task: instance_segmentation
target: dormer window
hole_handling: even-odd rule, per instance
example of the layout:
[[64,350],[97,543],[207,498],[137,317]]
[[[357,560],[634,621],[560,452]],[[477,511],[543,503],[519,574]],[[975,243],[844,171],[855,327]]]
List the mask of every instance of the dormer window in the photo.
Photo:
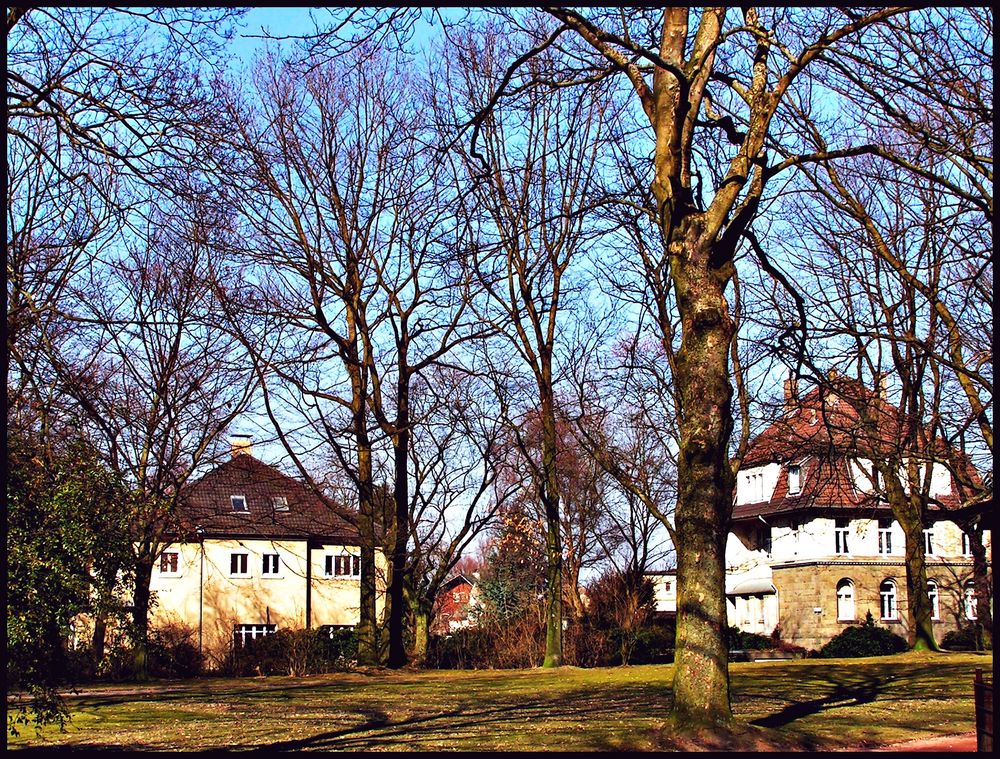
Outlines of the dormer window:
[[801,490],[801,466],[799,465],[790,464],[788,467],[788,491],[789,495],[798,494]]
[[280,511],[289,511],[288,501],[286,496],[276,496],[272,498],[272,502],[273,510],[277,512]]
[[239,512],[244,513],[248,512],[248,508],[246,498],[244,495],[231,495],[230,499],[233,512]]

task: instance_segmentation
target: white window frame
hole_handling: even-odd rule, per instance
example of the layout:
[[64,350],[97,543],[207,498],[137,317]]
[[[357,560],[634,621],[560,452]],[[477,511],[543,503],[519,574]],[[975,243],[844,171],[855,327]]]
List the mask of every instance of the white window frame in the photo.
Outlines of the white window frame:
[[361,575],[360,567],[361,561],[361,557],[357,554],[343,553],[341,554],[333,554],[333,563],[334,577],[342,579],[359,579]]
[[[849,544],[848,539],[850,530],[851,522],[849,518],[834,518],[835,546],[835,554],[840,555],[850,555]],[[838,524],[838,522],[846,522],[845,526]]]
[[[229,576],[235,578],[246,578],[251,577],[249,561],[249,553],[245,551],[232,551],[230,554],[230,567]],[[237,557],[242,557],[242,561],[243,571],[234,571],[234,559]]]
[[769,558],[772,556],[773,544],[773,532],[770,525],[758,525],[757,543],[761,551]]
[[788,495],[795,495],[800,493],[802,488],[802,468],[800,464],[789,464],[788,469]]
[[962,556],[972,556],[972,545],[971,536],[964,529],[962,532]]
[[[878,519],[878,551],[880,555],[892,555],[892,533],[893,519]],[[883,522],[888,522],[888,526],[884,527],[882,525]]]
[[[278,578],[282,577],[280,554],[276,552],[262,553],[261,559],[262,577],[270,579]],[[273,562],[268,560],[273,558]],[[273,567],[273,571],[271,571],[270,567]]]
[[[838,582],[836,590],[837,594],[837,617],[838,621],[852,622],[856,620],[856,609],[854,589],[854,582],[847,578],[845,578]],[[850,617],[845,613],[849,611]]]
[[922,530],[923,536],[924,552],[926,556],[932,556],[936,555],[934,548],[934,528],[932,526],[926,528]]
[[940,620],[940,613],[939,590],[937,582],[933,580],[928,580],[927,585],[927,594],[931,605],[932,613],[932,620]]
[[288,501],[286,496],[274,496],[272,499],[272,507],[275,512],[288,512],[289,510]]
[[234,646],[238,637],[240,640],[239,647],[245,647],[247,643],[247,639],[253,640],[274,634],[277,630],[277,624],[271,624],[253,623],[247,624],[241,623],[234,626]]
[[[249,513],[249,506],[245,495],[237,494],[231,494],[230,499],[231,509],[233,513]],[[242,500],[243,508],[236,508],[236,500],[238,499]]]
[[975,586],[973,581],[967,581],[963,587],[963,613],[966,619],[970,621],[975,621],[978,617],[977,600],[975,596]]
[[[897,587],[895,581],[887,578],[881,582],[879,586],[880,604],[880,619],[884,621],[898,621],[898,600]],[[885,586],[889,586],[887,590]]]
[[[166,550],[160,553],[158,568],[159,566],[159,575],[163,577],[179,577],[181,574],[180,552],[175,550]],[[176,568],[172,570],[163,570],[163,564],[165,556],[173,556],[173,563]]]

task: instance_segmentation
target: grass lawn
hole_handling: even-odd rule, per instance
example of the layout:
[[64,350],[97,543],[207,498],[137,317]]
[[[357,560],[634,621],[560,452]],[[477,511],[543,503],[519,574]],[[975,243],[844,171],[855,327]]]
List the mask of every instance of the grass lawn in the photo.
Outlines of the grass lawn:
[[8,747],[48,749],[56,744],[64,747],[191,750],[212,748],[358,750],[648,750],[697,747],[813,749],[866,746],[974,730],[973,673],[976,666],[992,671],[992,655],[910,653],[881,658],[731,664],[734,711],[740,723],[736,736],[679,738],[665,725],[671,699],[672,665],[615,668],[512,671],[375,671],[296,678],[206,679],[158,683],[143,687],[107,685],[90,688],[69,699],[72,718],[64,732],[48,727],[39,734],[29,727],[8,741]]

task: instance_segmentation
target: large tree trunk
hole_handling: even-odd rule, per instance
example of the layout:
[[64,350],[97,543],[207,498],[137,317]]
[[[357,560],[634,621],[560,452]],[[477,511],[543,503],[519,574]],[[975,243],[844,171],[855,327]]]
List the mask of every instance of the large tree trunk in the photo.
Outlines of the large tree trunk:
[[546,520],[546,551],[547,561],[546,584],[546,641],[545,656],[542,666],[548,668],[561,666],[563,662],[562,641],[562,619],[563,615],[561,522],[559,511],[559,497],[556,467],[557,441],[554,397],[551,384],[551,368],[546,363],[547,381],[541,383],[542,460],[543,480],[540,490],[540,499],[543,506]]
[[426,661],[429,645],[429,629],[432,616],[432,605],[422,600],[415,605],[414,612],[414,638],[412,656],[414,662],[421,665]]
[[148,637],[150,598],[150,584],[155,558],[151,553],[140,557],[136,565],[133,600],[133,623],[131,633],[133,652],[133,662],[132,671],[133,679],[140,682],[148,680],[149,676],[147,659],[148,653],[147,643]]
[[[990,604],[991,586],[989,574],[989,568],[985,546],[983,540],[983,530],[982,517],[977,517],[966,527],[966,531],[969,536],[971,552],[973,557],[973,578],[977,612],[977,617],[975,624],[977,631],[977,650],[992,650],[992,616]],[[960,591],[964,594],[964,588]]]
[[884,468],[882,473],[886,483],[886,494],[894,515],[904,534],[904,550],[906,571],[908,644],[915,650],[940,650],[934,636],[933,625],[933,611],[927,591],[927,578],[924,545],[922,509],[918,494],[908,495],[904,492],[901,482],[889,468]]
[[404,589],[407,553],[409,517],[408,456],[410,434],[409,429],[408,384],[401,367],[397,391],[397,434],[394,443],[394,500],[395,510],[391,581],[389,592],[389,638],[388,667],[398,668],[407,664],[404,642],[404,626],[406,607]]
[[676,359],[676,381],[682,401],[676,518],[678,588],[673,718],[678,726],[724,724],[732,719],[729,693],[728,656],[724,633],[727,623],[725,595],[725,545],[735,483],[728,451],[733,426],[729,358],[734,329],[724,292],[733,267],[729,264],[718,265],[710,259],[711,245],[701,239],[701,225],[695,216],[686,220],[670,250],[674,259],[673,278],[682,325],[682,343]]
[[105,655],[107,627],[106,613],[102,608],[96,612],[94,623],[94,628],[92,638],[91,649],[95,670],[95,674],[99,669]]
[[[359,509],[358,524],[361,541],[361,567],[358,636],[358,663],[364,665],[376,665],[379,661],[376,629],[377,623],[376,605],[377,583],[377,573],[375,563],[376,528],[375,524],[371,464],[371,452],[366,435],[359,435],[358,467],[359,471]],[[361,445],[363,438],[365,445]]]

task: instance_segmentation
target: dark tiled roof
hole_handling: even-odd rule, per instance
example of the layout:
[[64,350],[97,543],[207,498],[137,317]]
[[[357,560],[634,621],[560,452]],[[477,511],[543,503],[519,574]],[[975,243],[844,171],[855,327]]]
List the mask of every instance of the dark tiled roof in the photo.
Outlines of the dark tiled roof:
[[[354,515],[348,510],[335,511],[304,484],[247,454],[241,454],[220,465],[184,490],[177,513],[180,530],[192,536],[199,526],[207,536],[220,537],[314,538],[357,541],[358,531],[350,522]],[[231,501],[233,494],[246,497],[247,512],[233,512]],[[275,510],[273,500],[276,496],[287,499],[287,511]]]
[[[841,377],[832,390],[816,388],[795,403],[794,408],[752,440],[742,463],[742,469],[773,463],[782,464],[775,489],[766,502],[741,504],[734,507],[733,520],[816,509],[850,511],[888,510],[888,504],[855,488],[849,462],[852,458],[905,457],[902,440],[905,420],[894,407],[856,381]],[[801,464],[801,493],[788,494],[788,467],[791,462]],[[953,486],[951,494],[937,497],[940,503],[930,503],[931,510],[959,508],[960,502]],[[951,452],[954,461],[967,468],[966,474],[976,483],[980,478],[968,461]],[[858,408],[866,408],[874,422],[874,430],[865,431]],[[934,445],[943,450],[939,440]]]

